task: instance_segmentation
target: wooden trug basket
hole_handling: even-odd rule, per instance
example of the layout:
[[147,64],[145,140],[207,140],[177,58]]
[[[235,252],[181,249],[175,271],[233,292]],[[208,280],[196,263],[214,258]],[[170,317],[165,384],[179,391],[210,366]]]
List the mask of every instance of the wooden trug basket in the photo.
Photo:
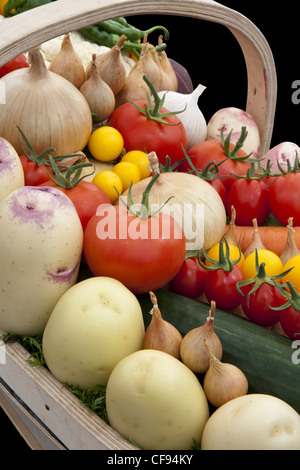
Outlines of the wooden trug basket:
[[[157,14],[189,17],[224,25],[230,30],[237,40],[243,52],[247,68],[248,82],[248,92],[245,110],[254,117],[259,128],[261,136],[261,156],[269,149],[272,136],[277,97],[277,82],[275,66],[272,53],[265,38],[257,27],[243,15],[212,0],[85,0],[59,0],[13,17],[1,23],[0,50],[0,66],[24,52],[46,41],[69,32],[109,19],[120,16],[149,15]],[[30,447],[35,450],[67,449],[72,450],[132,450],[136,448],[95,415],[89,412],[84,405],[43,367],[32,368],[26,361],[30,355],[17,343],[5,345],[5,361],[0,361],[0,404]]]

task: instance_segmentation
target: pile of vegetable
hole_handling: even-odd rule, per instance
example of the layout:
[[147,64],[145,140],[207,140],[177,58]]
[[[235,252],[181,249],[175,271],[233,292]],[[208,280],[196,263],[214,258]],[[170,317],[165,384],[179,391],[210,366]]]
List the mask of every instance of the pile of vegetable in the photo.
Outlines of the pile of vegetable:
[[[148,35],[160,28],[168,39],[168,33],[162,25],[143,32],[128,24],[123,17],[86,28],[77,33],[107,49],[91,53],[86,67],[79,56],[70,33],[61,38],[59,52],[47,62],[42,46],[29,51],[21,65],[15,62],[1,70],[8,98],[0,116],[0,305],[0,327],[6,339],[14,335],[35,357],[34,365],[41,364],[90,407],[98,396],[102,409],[93,409],[122,435],[142,449],[205,449],[299,450],[300,437],[298,353],[300,328],[300,268],[299,157],[297,145],[285,142],[260,157],[260,135],[253,117],[234,107],[219,110],[207,121],[197,104],[205,86],[192,87],[187,71],[169,58],[161,36],[155,46],[148,44]],[[42,2],[7,1],[5,15],[17,14]]]

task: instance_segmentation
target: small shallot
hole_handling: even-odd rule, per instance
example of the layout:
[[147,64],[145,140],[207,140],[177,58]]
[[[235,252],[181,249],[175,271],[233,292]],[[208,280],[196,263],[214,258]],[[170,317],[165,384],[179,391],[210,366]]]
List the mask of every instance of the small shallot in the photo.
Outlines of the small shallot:
[[244,258],[246,259],[250,254],[254,253],[256,249],[258,250],[262,250],[266,249],[266,248],[263,243],[259,234],[258,228],[257,219],[253,219],[253,234],[252,241],[251,243],[247,249],[244,254]]
[[179,331],[170,323],[163,319],[160,310],[158,306],[157,299],[154,293],[150,291],[150,296],[153,306],[151,312],[152,316],[151,321],[149,325],[146,330],[143,343],[143,349],[153,349],[165,352],[169,354],[178,359],[180,358],[180,345],[182,341],[182,337]]
[[221,342],[214,330],[214,322],[216,306],[216,302],[211,302],[211,307],[209,315],[205,324],[188,332],[183,338],[180,349],[180,355],[183,363],[195,373],[206,373],[210,365],[210,358],[205,343],[205,339],[216,357],[221,360],[223,352],[223,350]]
[[109,86],[101,77],[97,69],[95,62],[96,55],[93,53],[93,60],[91,66],[91,74],[88,80],[87,79],[81,87],[80,86],[80,91],[83,95],[87,101],[90,107],[92,114],[94,122],[102,122],[106,120],[110,115],[113,111],[115,106],[115,97],[113,92]]
[[[102,54],[97,55],[95,61],[96,66],[98,71],[102,78],[110,87],[116,96],[120,91],[124,85],[126,78],[126,70],[123,62],[121,58],[121,51],[124,43],[126,39],[127,39],[125,35],[122,35],[119,40],[117,44],[108,51]],[[91,71],[91,64],[87,67],[86,74],[86,78],[88,79],[90,75]]]
[[75,51],[72,44],[69,34],[66,34],[63,39],[60,51],[49,65],[49,71],[55,72],[69,81],[77,88],[81,86],[85,80],[85,70],[81,60]]
[[146,74],[146,65],[143,60],[139,60],[130,71],[125,81],[124,85],[120,91],[116,96],[116,108],[129,101],[132,101],[140,99],[147,99],[147,92],[151,95],[150,89],[142,77]]
[[[162,88],[165,90],[176,91],[177,93],[178,89],[178,81],[177,76],[169,59],[166,52],[164,50],[159,52],[158,53],[158,60],[161,66],[162,71],[165,72],[165,73],[168,78],[168,80],[169,84],[167,88]],[[163,42],[163,37],[164,36],[160,35],[158,41],[158,45],[160,46]]]
[[300,251],[296,243],[294,233],[293,222],[293,218],[289,218],[288,223],[288,229],[287,240],[285,248],[283,252],[280,257],[283,266],[292,258],[300,254]]
[[203,388],[208,401],[217,408],[220,407],[229,401],[248,394],[248,381],[244,373],[236,366],[232,364],[222,362],[218,359],[215,356],[208,345],[208,341],[205,339],[205,346],[207,349],[209,355],[210,365],[208,370],[205,375],[203,383]]

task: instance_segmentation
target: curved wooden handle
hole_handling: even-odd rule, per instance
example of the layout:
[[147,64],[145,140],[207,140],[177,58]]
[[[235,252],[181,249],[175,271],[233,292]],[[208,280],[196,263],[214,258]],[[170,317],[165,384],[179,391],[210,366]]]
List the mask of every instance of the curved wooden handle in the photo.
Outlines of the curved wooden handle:
[[277,97],[277,78],[273,55],[265,38],[258,28],[248,19],[238,12],[222,5],[212,0],[122,0],[90,0],[83,2],[79,0],[60,0],[55,2],[41,6],[34,10],[30,10],[1,23],[0,52],[0,66],[29,49],[55,37],[108,19],[120,16],[130,16],[146,14],[166,14],[176,16],[185,16],[222,24],[231,31],[239,43],[244,55],[248,74],[248,92],[245,110],[254,117],[260,130],[261,138],[261,155],[264,155],[270,146],[272,136]]

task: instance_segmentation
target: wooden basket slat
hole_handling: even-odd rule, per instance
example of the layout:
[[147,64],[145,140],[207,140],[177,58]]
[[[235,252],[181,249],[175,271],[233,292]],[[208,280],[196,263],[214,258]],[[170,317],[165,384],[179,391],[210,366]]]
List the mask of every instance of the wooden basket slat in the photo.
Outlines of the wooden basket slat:
[[[0,375],[2,379],[59,440],[70,450],[110,450],[114,449],[121,450],[135,450],[136,448],[123,438],[96,415],[89,412],[86,406],[62,384],[43,366],[34,367],[28,364],[27,360],[31,356],[18,342],[5,344],[5,363],[0,365]],[[0,329],[0,338],[4,333]]]
[[146,14],[155,14],[191,17],[224,25],[234,34],[243,51],[247,67],[248,79],[248,92],[245,110],[254,117],[258,125],[261,136],[261,155],[265,154],[270,147],[273,129],[277,98],[277,83],[276,70],[272,53],[266,39],[257,27],[247,18],[238,12],[211,0],[170,0],[166,1],[156,0],[125,0],[121,1],[103,0],[89,0],[85,2],[78,0],[59,0],[59,1],[44,5],[34,11],[30,10],[1,23],[0,50],[0,66],[18,55],[48,40],[58,36],[104,20],[118,16],[130,16]]

